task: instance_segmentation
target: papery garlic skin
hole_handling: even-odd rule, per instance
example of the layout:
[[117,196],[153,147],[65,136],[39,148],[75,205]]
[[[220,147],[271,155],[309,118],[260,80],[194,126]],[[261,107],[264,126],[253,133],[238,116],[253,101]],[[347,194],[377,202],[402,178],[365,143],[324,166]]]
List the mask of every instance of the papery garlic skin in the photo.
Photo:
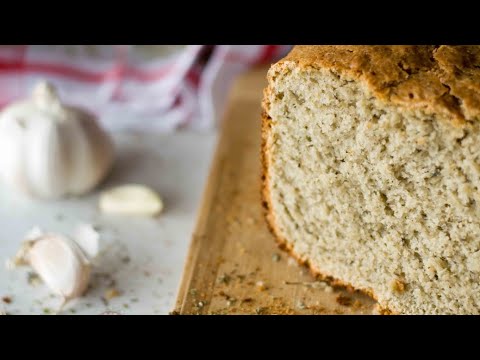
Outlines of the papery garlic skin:
[[53,87],[46,83],[40,83],[34,90],[31,98],[24,101],[13,103],[0,113],[0,175],[6,183],[33,196],[44,198],[56,198],[68,195],[81,195],[91,190],[107,175],[112,166],[114,155],[113,143],[107,133],[101,129],[94,116],[78,108],[62,104]]
[[72,235],[73,239],[83,252],[90,260],[96,257],[99,252],[99,246],[100,234],[94,228],[91,224],[80,224],[75,227]]
[[65,301],[81,296],[87,288],[90,280],[91,268],[89,261],[77,244],[65,237],[57,235],[48,234],[42,236],[34,241],[27,255],[27,261],[32,268],[42,279],[49,288],[55,293],[63,297]]

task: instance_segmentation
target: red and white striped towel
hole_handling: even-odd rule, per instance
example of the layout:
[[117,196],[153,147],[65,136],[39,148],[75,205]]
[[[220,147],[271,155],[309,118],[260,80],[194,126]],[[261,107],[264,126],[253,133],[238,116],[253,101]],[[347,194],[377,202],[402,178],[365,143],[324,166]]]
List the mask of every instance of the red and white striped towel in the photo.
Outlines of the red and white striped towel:
[[285,54],[290,47],[282,45],[211,45],[155,46],[120,45],[113,46],[89,45],[34,45],[30,46],[0,46],[0,108],[13,101],[28,96],[34,84],[41,79],[47,79],[55,85],[65,102],[82,106],[97,114],[105,127],[112,131],[129,128],[165,131],[183,128],[202,130],[214,128],[223,114],[225,99],[234,76],[252,66],[273,61]]

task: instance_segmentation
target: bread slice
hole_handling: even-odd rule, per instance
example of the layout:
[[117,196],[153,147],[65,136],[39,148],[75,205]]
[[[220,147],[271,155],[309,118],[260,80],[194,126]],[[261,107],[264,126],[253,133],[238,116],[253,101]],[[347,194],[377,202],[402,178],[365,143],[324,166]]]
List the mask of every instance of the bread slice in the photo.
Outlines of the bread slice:
[[369,293],[377,299],[381,307],[395,313],[412,314],[480,314],[480,46],[296,46],[287,57],[271,67],[268,76],[269,86],[265,89],[263,128],[264,196],[268,222],[279,240],[299,259],[308,263],[313,271]]

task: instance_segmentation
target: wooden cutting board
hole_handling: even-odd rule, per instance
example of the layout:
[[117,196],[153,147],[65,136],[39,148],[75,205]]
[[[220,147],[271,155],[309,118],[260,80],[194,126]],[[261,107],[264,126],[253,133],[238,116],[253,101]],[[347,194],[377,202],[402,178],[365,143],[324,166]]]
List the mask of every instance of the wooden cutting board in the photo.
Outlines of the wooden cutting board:
[[266,84],[266,68],[260,68],[241,76],[237,81],[231,93],[217,148],[186,263],[174,314],[350,314],[354,313],[369,314],[374,310],[374,302],[365,296],[339,288],[333,288],[324,282],[318,281],[304,268],[277,247],[265,221],[261,204],[261,165],[260,161],[261,125],[260,119],[262,91]]

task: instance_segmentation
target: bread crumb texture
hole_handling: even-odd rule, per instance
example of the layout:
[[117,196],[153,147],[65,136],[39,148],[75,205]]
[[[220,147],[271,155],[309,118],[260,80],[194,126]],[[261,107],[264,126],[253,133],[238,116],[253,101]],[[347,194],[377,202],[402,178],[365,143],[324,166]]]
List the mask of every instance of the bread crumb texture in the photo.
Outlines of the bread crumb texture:
[[265,91],[263,128],[264,194],[269,213],[268,219],[274,231],[299,258],[306,259],[314,269],[364,291],[373,292],[381,307],[397,313],[412,314],[480,314],[480,122],[480,46],[297,46],[288,57],[271,67],[268,75],[269,85]]

